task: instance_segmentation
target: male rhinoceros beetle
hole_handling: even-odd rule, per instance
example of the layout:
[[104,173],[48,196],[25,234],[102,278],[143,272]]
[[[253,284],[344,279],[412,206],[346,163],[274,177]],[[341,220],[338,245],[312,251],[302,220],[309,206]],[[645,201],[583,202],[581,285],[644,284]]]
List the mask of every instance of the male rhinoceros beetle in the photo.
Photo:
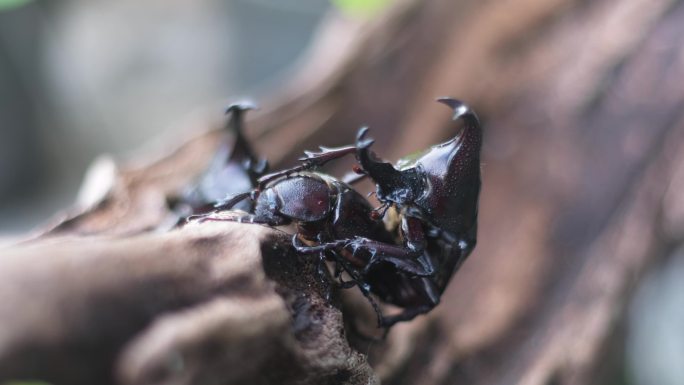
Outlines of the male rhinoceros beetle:
[[405,245],[423,264],[434,271],[434,275],[427,277],[417,277],[390,273],[395,269],[391,265],[381,269],[372,268],[376,261],[370,261],[366,280],[376,294],[384,300],[404,308],[402,313],[385,319],[386,325],[413,318],[417,315],[427,312],[439,303],[440,297],[454,273],[476,245],[478,204],[481,183],[480,176],[480,153],[482,141],[482,131],[477,116],[466,104],[454,99],[442,98],[437,100],[453,109],[453,120],[463,119],[463,129],[453,138],[412,157],[400,160],[395,166],[376,160],[369,150],[372,140],[363,139],[367,130],[362,130],[357,138],[358,160],[363,170],[376,184],[376,195],[380,202],[395,209],[401,219],[398,230]]
[[[212,211],[215,202],[227,196],[248,190],[256,186],[257,180],[267,171],[268,165],[265,159],[258,157],[243,134],[244,115],[247,111],[255,109],[255,105],[249,102],[230,104],[226,111],[229,117],[222,139],[222,143],[213,158],[207,170],[193,187],[184,193],[179,202],[190,207],[190,211],[194,214]],[[248,202],[240,202],[236,208],[248,211],[252,208]]]
[[[393,209],[398,215],[401,221],[393,228],[404,248],[401,252],[393,251],[397,259],[415,261],[433,274],[424,276],[396,269],[396,264],[387,263],[385,258],[371,258],[364,267],[362,277],[369,290],[385,302],[404,308],[401,313],[387,317],[381,316],[381,326],[388,328],[397,322],[410,320],[421,314],[428,312],[437,305],[451,277],[476,245],[478,202],[480,187],[480,151],[482,139],[482,131],[477,117],[471,109],[461,102],[451,98],[441,98],[440,101],[453,109],[453,120],[463,119],[464,128],[453,138],[416,155],[402,159],[395,165],[377,160],[370,150],[373,140],[364,139],[368,128],[361,129],[357,137],[357,159],[361,167],[359,171],[372,179],[376,185],[376,196],[382,204],[380,210]],[[342,240],[313,247],[298,247],[299,252],[312,252],[328,247],[337,247],[341,243],[357,249],[363,246],[373,255],[382,255],[375,252],[377,245],[358,236],[352,239]]]

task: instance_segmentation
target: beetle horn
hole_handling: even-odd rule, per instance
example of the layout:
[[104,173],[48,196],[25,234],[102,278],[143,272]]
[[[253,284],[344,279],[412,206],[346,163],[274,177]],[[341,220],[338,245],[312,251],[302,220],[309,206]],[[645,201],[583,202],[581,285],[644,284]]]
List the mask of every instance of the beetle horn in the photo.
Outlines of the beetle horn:
[[[463,127],[454,138],[440,145],[435,146],[423,157],[418,161],[426,165],[432,165],[433,174],[437,169],[435,176],[441,178],[444,184],[458,190],[458,193],[446,201],[448,206],[444,211],[450,213],[458,213],[458,219],[452,219],[451,230],[456,232],[467,231],[472,241],[467,247],[473,247],[476,236],[476,228],[478,200],[481,183],[480,178],[480,155],[482,143],[482,129],[476,114],[464,103],[455,99],[447,98],[439,98],[439,102],[448,106],[453,110],[453,121],[463,119]],[[445,164],[445,169],[438,170],[434,165]]]
[[374,143],[374,139],[366,139],[365,137],[368,132],[368,127],[362,127],[358,132],[356,141],[357,153],[357,158],[363,169],[367,173],[374,179],[375,179],[374,175],[390,175],[398,172],[391,163],[381,161],[376,157],[375,153],[370,150],[371,145]]
[[394,191],[405,188],[405,180],[402,172],[398,170],[390,163],[379,160],[374,153],[370,150],[370,146],[375,142],[371,139],[364,139],[368,131],[368,127],[364,127],[358,131],[356,143],[357,150],[356,157],[363,170],[377,185],[377,192],[379,196],[383,196],[385,192]]
[[257,107],[254,103],[247,101],[243,101],[241,102],[233,103],[228,106],[224,114],[230,115],[230,117],[227,126],[228,129],[233,131],[234,133],[240,137],[242,137],[243,133],[242,130],[244,113],[248,111],[257,109]]
[[258,157],[245,137],[243,128],[244,124],[244,116],[247,111],[258,109],[257,105],[249,101],[243,101],[230,104],[227,108],[225,113],[230,115],[226,128],[227,130],[232,132],[235,138],[232,150],[230,154],[230,159],[242,164],[246,167],[252,183],[256,183],[256,179],[268,170],[268,164],[266,160]]
[[258,106],[254,103],[250,101],[240,101],[242,102],[238,102],[230,104],[227,108],[225,112],[226,114],[239,112],[258,109]]
[[463,119],[465,126],[460,139],[464,152],[477,152],[478,158],[482,140],[482,132],[479,120],[474,111],[467,105],[463,102],[459,100],[447,97],[442,97],[437,99],[437,101],[451,108],[453,112],[452,120]]

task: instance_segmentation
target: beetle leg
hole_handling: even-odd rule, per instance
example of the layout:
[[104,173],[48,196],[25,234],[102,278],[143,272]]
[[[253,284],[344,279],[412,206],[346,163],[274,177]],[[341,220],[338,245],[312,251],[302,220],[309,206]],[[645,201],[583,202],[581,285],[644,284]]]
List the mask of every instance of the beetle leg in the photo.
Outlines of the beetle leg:
[[[343,289],[348,289],[358,285],[353,279],[349,281],[345,281],[340,277],[343,271],[348,272],[348,266],[346,266],[342,257],[334,251],[334,247],[324,247],[315,249],[316,251],[311,251],[311,247],[304,245],[299,238],[298,234],[294,234],[292,238],[292,244],[296,251],[302,254],[312,254],[317,251],[319,253],[319,269],[324,265],[325,259],[332,259],[335,263],[334,273],[333,275],[338,281],[340,285]],[[320,269],[319,274],[321,273]]]
[[346,289],[352,288],[358,284],[352,280],[346,281],[341,276],[344,270],[341,263],[338,263],[338,260],[342,258],[342,257],[336,254],[335,259],[334,270],[333,275],[339,284],[341,288]]
[[428,278],[421,278],[421,287],[426,302],[422,305],[406,308],[401,313],[394,315],[383,317],[383,322],[381,327],[388,329],[398,322],[407,321],[411,320],[419,315],[427,313],[440,303],[440,297],[439,290],[436,288],[434,283]]
[[263,218],[253,214],[234,212],[227,214],[226,211],[215,211],[206,214],[194,215],[187,218],[185,223],[192,222],[197,222],[201,223],[209,221],[212,222],[235,222],[239,223],[262,224],[273,226],[278,226],[287,224],[285,218],[279,217],[267,218]]
[[324,297],[325,297],[326,302],[330,302],[332,297],[332,284],[330,274],[328,270],[325,262],[328,257],[325,252],[321,252],[318,256],[317,267],[316,265],[317,273],[321,283],[324,287],[325,293]]
[[323,165],[332,160],[337,159],[346,155],[356,153],[357,150],[355,146],[344,146],[346,147],[332,148],[320,147],[321,151],[317,152],[305,151],[305,156],[298,159],[303,162],[301,165],[269,174],[265,175],[258,179],[258,189],[262,189],[266,184],[274,180],[290,175],[294,173],[308,170],[323,166]]
[[[324,262],[328,259],[336,260],[336,256],[331,254],[335,252],[332,250],[321,250],[318,254],[318,260],[316,263],[316,272],[321,283],[323,285],[326,287],[326,292],[325,297],[326,301],[330,302],[331,291],[332,289],[330,283],[330,274]],[[299,234],[295,233],[292,237],[292,246],[297,250],[298,248],[305,247],[301,240],[299,238]],[[335,269],[337,269],[339,265],[335,264]],[[335,277],[338,278],[337,271]]]
[[311,167],[319,167],[332,160],[337,159],[349,154],[354,154],[357,150],[356,146],[347,146],[334,148],[330,148],[321,146],[319,152],[305,151],[305,155],[298,159]]
[[[357,286],[363,295],[370,303],[376,314],[379,328],[386,322],[384,317],[378,304],[372,296],[370,292],[370,287],[359,273],[354,268],[349,265],[345,259],[334,251],[334,248],[339,247],[339,244],[345,241],[339,241],[325,244],[320,246],[308,247],[303,245],[297,234],[294,234],[292,240],[293,247],[299,252],[306,254],[313,253],[309,250],[315,250],[320,253],[324,253],[330,251],[333,258],[336,264],[336,270],[340,267],[346,273],[351,277],[351,281],[344,281],[340,280],[341,287],[346,289]],[[336,277],[339,277],[337,270]]]
[[352,288],[360,284],[352,278],[346,282],[343,278],[341,273],[346,272],[351,268],[341,255],[333,251],[334,258],[335,264],[335,277],[338,283],[341,288],[346,289]]
[[359,289],[364,297],[368,300],[376,314],[378,327],[382,327],[385,324],[386,320],[378,304],[372,296],[370,290],[370,286],[363,280],[362,276],[358,274],[355,269],[351,268],[348,264],[342,257],[338,256],[336,263],[340,264],[344,270],[351,278],[351,280],[346,282],[342,282],[344,288],[350,288],[354,286],[349,283],[354,283]]
[[368,252],[371,256],[363,271],[364,275],[368,273],[376,264],[383,262],[393,265],[397,270],[416,277],[428,277],[434,275],[434,270],[430,264],[425,262],[422,251],[413,251],[403,247],[362,238],[357,238],[350,243],[349,246],[355,254],[360,251]]
[[432,276],[434,273],[432,267],[421,258],[422,252],[412,251],[402,247],[368,239],[366,238],[356,237],[358,238],[340,240],[321,244],[317,246],[301,246],[295,245],[295,249],[302,254],[313,254],[327,250],[333,250],[342,247],[351,249],[354,255],[360,252],[366,252],[372,256],[364,268],[363,272],[364,276],[376,263],[385,262],[392,264],[398,270],[410,275],[419,277]]
[[332,242],[325,243],[315,246],[303,246],[301,243],[297,244],[292,243],[297,252],[301,254],[313,254],[329,250],[333,250],[337,248],[341,247],[353,240],[347,239],[343,239],[345,240],[340,240]]
[[416,218],[404,216],[401,222],[401,233],[404,238],[405,246],[399,246],[371,240],[359,238],[350,245],[355,254],[358,249],[370,251],[371,257],[364,269],[364,274],[367,274],[377,263],[384,262],[392,264],[398,270],[416,276],[430,276],[434,274],[434,267],[431,261],[424,253],[425,245],[425,235],[421,221]]
[[264,175],[257,180],[257,189],[259,190],[263,189],[265,185],[274,180],[284,177],[288,176],[294,173],[306,170],[306,169],[311,168],[305,164],[297,166],[291,168],[272,173]]
[[404,239],[405,247],[415,253],[420,263],[424,266],[426,270],[434,272],[434,267],[432,261],[425,252],[426,242],[426,237],[422,222],[420,219],[413,217],[404,215],[401,219],[400,226],[400,231]]
[[233,208],[236,204],[244,200],[249,198],[253,200],[252,196],[252,192],[245,192],[230,196],[223,200],[216,202],[214,206],[215,211],[226,210]]

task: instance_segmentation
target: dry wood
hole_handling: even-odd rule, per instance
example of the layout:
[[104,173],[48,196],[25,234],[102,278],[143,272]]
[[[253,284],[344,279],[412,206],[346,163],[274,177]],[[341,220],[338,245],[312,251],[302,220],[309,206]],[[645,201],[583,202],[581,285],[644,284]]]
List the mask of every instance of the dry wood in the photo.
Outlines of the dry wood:
[[145,234],[134,236],[57,237],[6,249],[0,262],[0,317],[3,327],[0,333],[0,379],[41,378],[56,383],[82,384],[103,383],[143,384],[166,383],[337,383],[341,379],[348,383],[365,384],[375,382],[375,377],[364,356],[348,347],[341,326],[341,313],[321,296],[323,289],[318,283],[300,277],[314,276],[311,266],[282,247],[290,238],[260,225],[208,224],[189,226],[163,234]]

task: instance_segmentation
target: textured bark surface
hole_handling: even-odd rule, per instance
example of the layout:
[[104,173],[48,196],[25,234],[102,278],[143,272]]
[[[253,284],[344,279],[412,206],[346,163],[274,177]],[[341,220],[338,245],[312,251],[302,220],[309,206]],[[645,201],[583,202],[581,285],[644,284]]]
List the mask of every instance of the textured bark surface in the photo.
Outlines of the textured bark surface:
[[341,312],[322,298],[323,287],[306,277],[314,276],[311,264],[298,258],[286,247],[290,237],[260,226],[209,223],[160,234],[125,236],[58,237],[14,247],[4,252],[0,267],[0,316],[3,322],[0,338],[0,379],[39,378],[58,383],[81,384],[104,383],[141,384],[168,383],[340,383],[368,384],[376,379],[364,356],[350,348],[345,340]]
[[368,328],[366,305],[352,298],[325,302],[308,262],[290,254],[279,233],[249,225],[204,225],[157,234],[170,221],[166,202],[194,180],[211,156],[218,136],[212,133],[195,138],[168,154],[116,170],[105,160],[93,174],[94,185],[111,187],[87,189],[76,209],[41,237],[2,251],[0,290],[0,379],[33,374],[64,383],[155,383],[366,383],[380,380],[392,384],[600,384],[608,375],[626,304],[645,270],[681,242],[684,232],[684,90],[679,83],[684,76],[684,5],[672,0],[476,2],[439,0],[431,2],[401,1],[385,16],[365,26],[331,19],[302,70],[290,87],[260,104],[265,107],[250,123],[250,136],[274,165],[288,165],[304,149],[347,144],[361,124],[370,124],[378,153],[391,160],[451,136],[448,112],[430,100],[448,94],[467,101],[486,123],[479,239],[476,250],[451,283],[439,307],[428,316],[396,327],[385,341],[369,342],[343,331],[342,311],[355,328]]

